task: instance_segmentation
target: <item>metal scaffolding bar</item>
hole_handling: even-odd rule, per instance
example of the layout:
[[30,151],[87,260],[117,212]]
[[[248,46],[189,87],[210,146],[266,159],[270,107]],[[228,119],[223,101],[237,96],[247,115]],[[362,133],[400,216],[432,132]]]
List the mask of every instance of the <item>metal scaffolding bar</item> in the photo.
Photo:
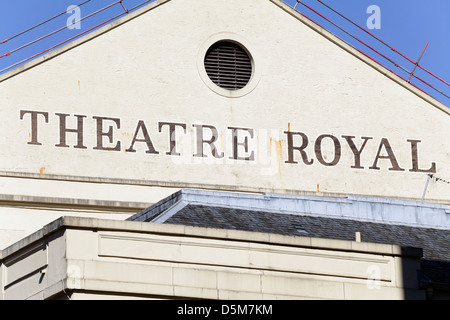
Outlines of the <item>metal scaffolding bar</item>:
[[[11,55],[13,53],[23,49],[37,42],[49,37],[50,36],[55,34],[68,27],[69,25],[67,25],[51,32],[46,35],[32,41],[15,49],[8,52],[2,55],[0,55],[0,58]],[[117,4],[118,3],[120,3],[124,0],[119,0],[109,5],[90,14],[78,20],[71,23],[70,25],[74,25],[75,24],[95,15],[98,13],[103,11]]]
[[[442,95],[450,99],[450,96],[423,79],[414,74],[417,68],[421,69],[444,84],[450,87],[450,84],[430,71],[420,65],[420,61],[428,45],[426,45],[420,57],[417,62],[414,61],[371,33],[348,18],[327,4],[322,0],[315,0],[327,8],[369,35],[414,65],[414,68],[411,72],[372,47],[352,34],[311,7],[307,5],[300,0],[297,0],[293,8],[297,10],[298,4],[301,4],[346,34],[362,44],[397,67],[409,74],[409,78],[406,79],[389,69],[389,70],[403,79],[415,87],[426,93],[425,91],[410,83],[413,77],[417,79]],[[381,65],[384,65],[360,50],[356,48],[362,54]],[[320,24],[304,15],[303,13],[299,12],[302,15],[323,28]]]
[[[6,43],[7,42],[28,32],[42,25],[55,19],[68,12],[68,10],[65,11],[60,13],[36,25],[25,30],[6,39],[0,42],[0,44]],[[92,0],[87,0],[77,5],[77,7],[80,7],[85,4],[91,1]]]

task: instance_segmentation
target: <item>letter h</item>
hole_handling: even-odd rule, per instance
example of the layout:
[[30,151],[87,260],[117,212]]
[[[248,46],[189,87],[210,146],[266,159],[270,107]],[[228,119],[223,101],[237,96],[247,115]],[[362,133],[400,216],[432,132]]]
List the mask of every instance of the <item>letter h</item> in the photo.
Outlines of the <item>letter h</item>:
[[88,148],[83,145],[83,119],[87,117],[83,115],[75,115],[76,118],[77,116],[77,128],[75,129],[68,129],[66,126],[66,118],[70,115],[66,114],[56,113],[55,115],[59,116],[60,120],[60,143],[55,145],[57,147],[64,147],[68,148],[70,146],[66,144],[66,134],[67,132],[76,133],[77,135],[77,145],[73,146],[75,147],[73,148],[86,149]]

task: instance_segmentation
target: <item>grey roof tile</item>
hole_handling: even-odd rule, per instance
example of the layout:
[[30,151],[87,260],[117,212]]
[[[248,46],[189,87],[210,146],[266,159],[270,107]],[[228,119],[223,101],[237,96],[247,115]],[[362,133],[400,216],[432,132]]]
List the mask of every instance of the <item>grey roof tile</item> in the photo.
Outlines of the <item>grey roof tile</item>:
[[353,220],[336,218],[301,215],[284,214],[273,212],[252,211],[241,209],[188,204],[164,223],[179,224],[192,226],[231,229],[289,235],[298,234],[298,229],[303,229],[302,234],[306,236],[354,241],[356,232],[361,232],[361,241],[424,248],[424,258],[450,261],[450,230],[439,230],[428,228]]
[[[184,191],[180,191],[135,215],[128,220],[147,221],[153,221],[162,217],[161,223],[211,228],[228,229],[310,237],[354,241],[356,231],[361,233],[361,241],[366,242],[397,245],[405,247],[423,248],[423,257],[421,271],[421,280],[450,285],[450,228],[426,227],[415,224],[407,224],[399,222],[389,222],[342,217],[326,213],[322,214],[305,212],[287,212],[268,206],[267,210],[249,207],[245,208],[224,201],[222,195],[215,193],[211,197],[198,191],[192,191],[194,200],[184,197]],[[245,201],[252,198],[248,195],[244,195]],[[202,196],[204,200],[199,200],[196,196]],[[337,199],[336,204],[345,200]],[[330,202],[334,199],[324,199]],[[444,210],[438,206],[437,210]],[[276,200],[281,201],[283,196]],[[182,201],[184,205],[178,206]],[[169,215],[163,215],[170,211]]]

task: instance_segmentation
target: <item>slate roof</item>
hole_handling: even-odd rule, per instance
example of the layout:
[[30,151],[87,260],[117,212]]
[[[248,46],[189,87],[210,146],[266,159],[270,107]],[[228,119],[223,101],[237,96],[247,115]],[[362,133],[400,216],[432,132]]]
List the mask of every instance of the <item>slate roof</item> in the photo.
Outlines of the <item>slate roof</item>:
[[[379,221],[367,219],[367,213],[359,212],[364,218],[333,215],[330,211],[330,203],[323,207],[325,211],[321,214],[314,210],[314,215],[310,212],[287,212],[283,209],[289,200],[282,195],[278,198],[272,199],[272,203],[276,201],[279,210],[268,202],[260,204],[258,196],[245,195],[231,196],[224,192],[218,192],[182,190],[129,218],[129,220],[154,222],[212,228],[229,229],[278,234],[355,241],[355,233],[360,231],[361,241],[367,242],[398,245],[408,247],[423,248],[423,255],[420,279],[422,283],[430,282],[450,285],[450,228],[444,225],[444,228],[424,226],[417,223],[404,223],[392,221],[385,217]],[[342,199],[333,199],[323,198],[322,202],[343,203]],[[243,207],[243,203],[247,202],[251,205],[256,198],[258,208]],[[449,213],[447,206],[439,207],[446,219]],[[390,204],[374,202],[379,206],[389,207]],[[404,206],[412,205],[416,206],[421,204],[404,202]],[[423,214],[433,214],[425,204],[426,209]],[[381,210],[372,204],[368,207],[376,211]],[[354,206],[355,210],[361,209],[361,206]]]
[[355,241],[355,232],[360,231],[362,242],[385,243],[403,246],[423,248],[423,257],[427,259],[444,260],[450,261],[450,230],[442,230],[438,232],[434,229],[390,224],[324,217],[283,214],[272,212],[253,211],[240,209],[208,206],[203,205],[189,204],[163,223],[203,227],[211,227],[223,229],[235,229],[240,230],[282,234],[343,240]]

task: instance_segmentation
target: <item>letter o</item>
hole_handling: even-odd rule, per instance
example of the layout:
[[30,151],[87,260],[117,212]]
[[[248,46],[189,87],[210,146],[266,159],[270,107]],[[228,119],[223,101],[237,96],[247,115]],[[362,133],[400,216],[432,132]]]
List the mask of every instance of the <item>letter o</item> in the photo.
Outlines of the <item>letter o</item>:
[[[335,136],[331,135],[321,135],[316,139],[315,144],[315,154],[317,159],[322,165],[327,166],[335,166],[340,161],[341,155],[341,146],[339,141]],[[325,161],[325,160],[322,153],[322,142],[325,138],[329,138],[333,141],[334,147],[334,157],[332,161],[330,162]]]

